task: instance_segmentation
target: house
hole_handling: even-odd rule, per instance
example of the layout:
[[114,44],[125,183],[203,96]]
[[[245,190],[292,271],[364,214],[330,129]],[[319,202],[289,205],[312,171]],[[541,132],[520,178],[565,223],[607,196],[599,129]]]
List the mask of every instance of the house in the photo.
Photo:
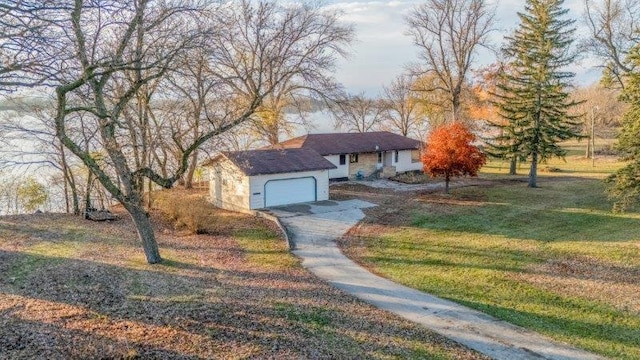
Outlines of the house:
[[288,140],[277,144],[273,148],[291,149],[296,148],[314,150],[332,163],[336,168],[329,171],[329,179],[341,179],[371,176],[376,173],[383,177],[390,177],[402,172],[417,171],[424,169],[420,157],[421,142],[407,137],[384,131],[379,132],[347,133],[310,134]]
[[328,200],[329,194],[329,171],[337,168],[330,162],[311,149],[301,148],[299,149],[275,149],[223,152],[202,165],[209,169],[210,187],[210,200],[218,207],[236,211],[249,212],[255,209],[303,202]]

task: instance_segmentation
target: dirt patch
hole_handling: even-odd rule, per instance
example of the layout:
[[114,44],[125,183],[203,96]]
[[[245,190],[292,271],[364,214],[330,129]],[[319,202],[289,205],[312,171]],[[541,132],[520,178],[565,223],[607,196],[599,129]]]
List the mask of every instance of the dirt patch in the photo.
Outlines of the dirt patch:
[[[0,334],[0,358],[51,359],[86,358],[276,358],[280,359],[365,358],[407,358],[440,354],[462,359],[483,357],[425,329],[374,308],[342,293],[316,278],[300,266],[270,224],[263,219],[220,211],[214,218],[225,227],[215,235],[193,235],[174,229],[172,222],[152,215],[164,263],[157,265],[146,265],[131,219],[123,212],[119,221],[111,223],[97,223],[66,215],[48,214],[0,218]],[[257,256],[271,261],[269,267],[253,259]],[[246,247],[239,245],[246,242],[257,245]]]

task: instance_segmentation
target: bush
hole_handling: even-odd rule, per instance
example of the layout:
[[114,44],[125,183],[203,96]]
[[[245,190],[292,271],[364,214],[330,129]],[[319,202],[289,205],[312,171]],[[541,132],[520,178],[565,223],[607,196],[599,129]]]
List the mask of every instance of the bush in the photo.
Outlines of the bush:
[[608,144],[605,145],[603,145],[600,149],[596,148],[595,153],[596,155],[603,156],[619,156],[622,154],[617,149],[612,146]]
[[154,207],[164,213],[170,221],[172,221],[175,228],[185,228],[191,232],[197,234],[208,233],[208,227],[215,222],[214,214],[211,210],[211,206],[201,194],[192,194],[185,191],[173,191],[160,191],[154,194]]

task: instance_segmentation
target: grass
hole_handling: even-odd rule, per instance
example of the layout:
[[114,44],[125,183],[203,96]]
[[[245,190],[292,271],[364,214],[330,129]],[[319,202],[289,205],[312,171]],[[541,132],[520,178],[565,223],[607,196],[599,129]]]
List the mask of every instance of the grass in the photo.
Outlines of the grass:
[[[364,224],[351,232],[341,245],[347,254],[382,275],[410,286],[469,306],[508,321],[540,332],[557,339],[608,357],[626,359],[640,359],[640,301],[637,296],[640,292],[640,213],[613,214],[600,179],[623,164],[608,160],[592,169],[590,161],[581,161],[576,158],[567,162],[555,161],[547,165],[557,167],[560,172],[541,174],[538,189],[528,189],[522,179],[515,181],[504,176],[507,166],[499,172],[499,163],[491,163],[482,177],[489,180],[485,186],[454,189],[453,195],[423,194],[412,199],[401,196],[384,204],[385,209],[371,209]],[[392,217],[388,209],[394,205],[397,211]]]
[[119,221],[108,223],[93,223],[71,215],[49,214],[0,217],[0,358],[25,359],[106,358],[176,358],[185,359],[218,358],[230,359],[259,358],[297,359],[302,358],[364,358],[387,359],[401,358],[478,359],[482,356],[410,322],[400,319],[346,295],[311,275],[288,250],[276,227],[265,219],[214,209],[205,202],[195,202],[199,214],[207,217],[195,230],[205,234],[193,235],[184,213],[178,215],[186,220],[177,229],[175,218],[167,219],[154,212],[152,216],[163,260],[162,264],[150,265],[145,262],[133,225],[125,213]]

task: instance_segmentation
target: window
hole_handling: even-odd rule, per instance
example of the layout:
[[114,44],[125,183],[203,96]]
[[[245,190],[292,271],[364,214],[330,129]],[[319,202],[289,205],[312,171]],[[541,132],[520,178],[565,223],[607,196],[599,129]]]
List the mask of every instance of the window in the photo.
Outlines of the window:
[[421,154],[420,150],[411,150],[411,159],[412,163],[422,162],[420,156]]
[[346,156],[347,155],[343,154],[339,156],[339,164],[341,165],[345,165],[346,163]]
[[377,159],[378,164],[381,164],[383,161],[383,156],[382,152],[378,152],[378,161]]
[[357,163],[358,161],[358,154],[351,154],[349,155],[350,163]]
[[397,163],[399,162],[399,151],[397,150],[395,150],[394,155],[394,162]]

